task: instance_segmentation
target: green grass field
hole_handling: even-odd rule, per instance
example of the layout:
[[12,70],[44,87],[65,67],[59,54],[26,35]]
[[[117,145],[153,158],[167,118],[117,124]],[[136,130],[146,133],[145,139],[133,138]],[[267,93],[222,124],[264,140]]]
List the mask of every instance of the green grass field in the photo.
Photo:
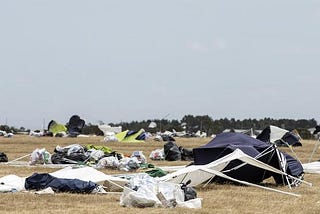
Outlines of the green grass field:
[[[120,195],[112,194],[95,195],[58,193],[53,195],[36,195],[32,193],[5,193],[1,194],[0,207],[0,213],[113,213],[185,213],[183,214],[192,213],[320,213],[320,175],[312,174],[306,174],[304,178],[307,181],[313,183],[312,187],[302,185],[291,190],[287,187],[272,185],[273,181],[271,179],[267,181],[270,187],[285,191],[291,191],[295,193],[301,194],[301,197],[295,197],[268,191],[253,187],[244,186],[211,184],[204,188],[197,188],[198,197],[203,198],[202,205],[202,209],[197,210],[191,209],[174,208],[170,209],[158,208],[124,208],[119,205]],[[10,161],[30,153],[37,148],[44,148],[51,153],[57,145],[64,146],[76,143],[84,145],[88,144],[101,145],[107,146],[118,152],[126,154],[130,154],[134,151],[141,150],[147,158],[152,150],[163,148],[163,142],[155,142],[151,140],[144,143],[106,143],[102,142],[103,137],[77,138],[61,138],[18,136],[11,138],[0,138],[0,151],[6,153]],[[14,174],[20,176],[29,176],[36,172],[51,172],[58,169],[47,168],[36,166],[19,167],[4,165],[0,165],[0,177],[10,174]],[[317,141],[309,141],[303,141],[303,147],[293,148],[300,160],[305,164],[308,160]],[[177,144],[187,148],[194,148],[209,142],[209,138],[204,139],[196,138],[177,138]],[[148,162],[152,163],[157,166],[162,166],[185,165],[190,162],[180,161],[173,162],[163,161],[152,161],[148,159]],[[116,170],[106,170],[100,170],[107,174],[120,174],[124,172]],[[319,159],[320,151],[316,151],[313,160]],[[292,154],[288,148],[279,148],[291,154]],[[28,161],[28,157],[24,160]]]

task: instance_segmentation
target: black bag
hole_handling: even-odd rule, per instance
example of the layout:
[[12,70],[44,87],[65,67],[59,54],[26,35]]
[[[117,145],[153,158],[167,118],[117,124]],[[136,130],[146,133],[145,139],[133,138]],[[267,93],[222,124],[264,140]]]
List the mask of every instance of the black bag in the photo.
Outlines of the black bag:
[[184,201],[186,201],[197,198],[197,193],[195,189],[191,187],[188,187],[188,186],[191,182],[191,180],[188,181],[184,184],[182,184],[181,188],[184,192]]
[[6,154],[2,152],[0,152],[0,162],[8,162],[8,159]]
[[165,144],[164,145],[164,150],[165,160],[172,161],[176,161],[181,160],[181,153],[178,147],[175,143],[170,141]]
[[179,149],[181,153],[181,160],[186,161],[192,161],[194,160],[193,151],[192,149],[188,149],[184,148],[181,146],[180,145]]

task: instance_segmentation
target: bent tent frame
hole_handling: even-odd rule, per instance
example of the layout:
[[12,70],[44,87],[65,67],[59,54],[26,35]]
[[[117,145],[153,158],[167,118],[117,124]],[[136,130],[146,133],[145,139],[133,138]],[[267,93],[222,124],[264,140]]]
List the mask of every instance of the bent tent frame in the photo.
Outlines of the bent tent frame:
[[302,183],[312,186],[312,184],[290,175],[284,172],[243,153],[240,149],[236,149],[235,151],[217,160],[205,165],[194,165],[184,168],[160,178],[158,180],[163,181],[177,183],[184,183],[191,180],[190,186],[196,186],[205,183],[206,186],[215,176],[218,176],[236,182],[246,185],[261,188],[267,190],[289,195],[294,196],[300,196],[299,194],[283,191],[262,186],[233,178],[222,173],[222,170],[228,165],[230,161],[235,160],[240,160],[247,164],[248,164],[282,175],[295,180]]

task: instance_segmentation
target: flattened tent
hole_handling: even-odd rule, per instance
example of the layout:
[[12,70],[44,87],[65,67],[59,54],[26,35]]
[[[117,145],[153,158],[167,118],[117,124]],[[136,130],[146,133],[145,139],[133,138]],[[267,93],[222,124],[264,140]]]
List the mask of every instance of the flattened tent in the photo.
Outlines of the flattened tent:
[[266,127],[257,137],[257,139],[261,140],[261,141],[274,143],[279,146],[302,146],[302,145],[298,136],[292,132],[289,131],[275,126],[269,125],[271,126]]
[[85,181],[77,179],[72,179],[58,178],[51,175],[47,173],[34,173],[34,174],[26,178],[25,182],[25,186],[26,190],[41,190],[50,187],[54,190],[60,192],[84,193],[91,193],[94,189],[98,187],[99,186],[95,183],[90,181]]
[[146,140],[145,131],[142,129],[138,130],[140,131],[131,131],[127,130],[119,133],[115,135],[119,142],[131,142],[135,143],[144,142],[145,138]]
[[[193,149],[195,165],[202,165],[207,164],[231,153],[235,150],[239,149],[248,155],[260,161],[284,172],[291,176],[298,177],[303,177],[303,169],[299,161],[296,160],[289,155],[278,150],[274,144],[264,142],[241,133],[222,133],[217,135],[214,139],[207,144],[203,146]],[[294,181],[293,180],[278,174],[250,165],[243,165],[243,161],[235,160],[229,163],[224,170],[226,175],[237,179],[254,183],[260,183],[265,179],[271,177],[279,184],[288,184]],[[216,181],[225,181],[224,179],[218,180]]]
[[[92,182],[99,185],[103,185],[104,189],[110,192],[121,191],[123,190],[124,185],[128,183],[129,180],[105,174],[89,166],[76,168],[70,166],[48,174],[34,174],[33,176],[29,176],[30,183],[27,185],[30,187],[38,187],[34,189],[40,189],[45,188],[48,184],[57,187],[56,185],[60,186],[60,181],[54,178],[65,179],[65,181],[73,180],[69,186],[75,187],[74,192],[83,191],[79,187],[83,184],[87,185],[88,189],[91,190]],[[0,192],[22,191],[26,190],[26,177],[21,177],[14,175],[8,175],[0,178]],[[67,188],[68,184],[62,184],[62,189]],[[50,181],[54,179],[59,182],[52,183]],[[42,180],[41,187],[38,183]]]
[[87,167],[72,168],[74,167],[67,167],[49,174],[51,174],[51,175],[59,178],[74,179],[79,179],[85,181],[91,181],[100,185],[103,185],[109,191],[117,191],[122,190],[122,189],[127,182],[128,184],[128,180],[121,178],[109,175],[106,174],[95,169],[91,167],[85,166]]

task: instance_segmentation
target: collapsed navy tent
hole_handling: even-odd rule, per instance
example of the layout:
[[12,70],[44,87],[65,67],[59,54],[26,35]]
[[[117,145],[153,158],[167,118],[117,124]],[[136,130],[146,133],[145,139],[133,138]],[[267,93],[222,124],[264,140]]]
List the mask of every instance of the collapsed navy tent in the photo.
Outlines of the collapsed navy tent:
[[261,140],[261,141],[274,143],[279,146],[302,146],[302,144],[300,141],[299,136],[295,135],[294,133],[284,129],[280,128],[279,127],[270,125],[271,126],[267,126],[257,137],[257,139]]
[[[193,149],[194,159],[194,165],[202,165],[207,164],[235,151],[233,150],[239,149],[248,155],[271,166],[283,171],[281,167],[280,161],[286,162],[285,171],[286,173],[295,177],[303,177],[303,169],[301,164],[291,156],[278,150],[274,144],[264,142],[241,133],[222,133],[217,135],[214,139],[207,144],[203,146]],[[235,168],[235,170],[227,171],[243,163],[241,160],[232,160],[223,171],[228,176],[253,183],[261,183],[263,180],[272,176],[277,184],[287,184],[288,182],[281,175],[247,164],[239,168]],[[215,178],[219,181],[225,181],[223,178]],[[288,183],[291,183],[290,179]]]
[[25,188],[28,190],[39,190],[44,189],[50,187],[55,191],[60,192],[83,193],[90,193],[98,186],[97,184],[90,181],[88,182],[77,179],[67,179],[57,178],[47,173],[34,173],[34,174],[27,178],[26,177],[25,184]]
[[85,125],[85,121],[78,116],[79,115],[73,115],[69,120],[68,125],[67,123],[68,132],[69,136],[74,137],[78,136],[82,131],[82,130]]

